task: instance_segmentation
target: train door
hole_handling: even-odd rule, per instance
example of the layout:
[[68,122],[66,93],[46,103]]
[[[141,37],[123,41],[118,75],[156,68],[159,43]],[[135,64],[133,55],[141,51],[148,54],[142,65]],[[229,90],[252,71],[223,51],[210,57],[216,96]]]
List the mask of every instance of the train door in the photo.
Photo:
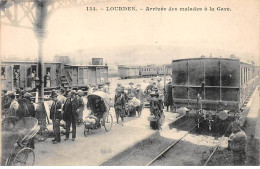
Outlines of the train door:
[[72,75],[72,84],[73,86],[77,86],[78,84],[78,67],[73,67],[73,68],[72,72],[73,70]]
[[[108,68],[106,67],[104,67],[102,72],[102,76],[104,79],[104,83],[107,82],[108,82]],[[135,69],[134,68],[134,70],[135,70]],[[138,71],[139,71],[139,70],[138,69]],[[135,74],[134,75],[135,77]]]
[[96,78],[96,68],[94,67],[89,67],[88,71],[88,75],[89,79],[88,77],[89,81],[89,84],[96,84],[97,83]]
[[56,75],[56,64],[52,64],[50,65],[51,67],[50,73],[51,77],[51,87],[56,87],[57,82]]
[[56,84],[54,85],[59,86],[61,83],[61,76],[60,78],[61,72],[61,65],[60,64],[56,64]]
[[12,66],[6,65],[2,65],[1,68],[1,76],[2,88],[3,90],[7,90],[11,91],[13,86],[12,70]]
[[51,87],[51,67],[46,67],[45,72],[45,78],[44,78],[45,80],[44,83],[45,81],[44,86],[47,87]]
[[102,84],[103,78],[102,79],[101,74],[102,68],[98,68],[97,66],[96,71],[96,78],[97,84]]
[[84,68],[83,73],[83,81],[84,85],[87,85],[88,83],[88,69],[86,68]]
[[[20,88],[20,83],[21,77],[20,76],[21,74],[20,69],[20,65],[14,65],[13,68],[13,89],[15,90]],[[23,77],[22,79],[24,79]]]
[[83,76],[83,72],[84,68],[79,68],[78,72],[79,70],[78,75],[78,80],[79,86],[80,86],[84,85]]

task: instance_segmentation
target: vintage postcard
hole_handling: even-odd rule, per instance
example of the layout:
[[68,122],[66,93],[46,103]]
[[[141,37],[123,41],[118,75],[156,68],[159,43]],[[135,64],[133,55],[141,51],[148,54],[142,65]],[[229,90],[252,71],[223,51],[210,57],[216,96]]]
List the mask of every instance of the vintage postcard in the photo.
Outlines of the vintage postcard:
[[254,0],[49,0],[0,0],[1,101],[1,166],[184,166],[259,166],[260,118],[259,114],[260,46],[260,0]]

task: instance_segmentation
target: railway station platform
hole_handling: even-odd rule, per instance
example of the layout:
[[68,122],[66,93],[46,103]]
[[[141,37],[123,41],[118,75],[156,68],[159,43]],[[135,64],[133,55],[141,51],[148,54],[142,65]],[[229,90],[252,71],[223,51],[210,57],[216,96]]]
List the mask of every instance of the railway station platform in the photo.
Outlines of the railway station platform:
[[245,124],[244,125],[242,128],[245,132],[247,136],[247,140],[246,153],[247,154],[246,165],[260,166],[259,165],[260,158],[259,155],[260,150],[259,152],[260,145],[259,147],[260,141],[260,108],[259,101],[260,103],[259,94],[259,89],[257,86],[249,101],[247,105],[248,109],[248,112]]
[[[61,143],[57,144],[52,144],[52,137],[42,142],[37,142],[35,145],[35,153],[36,157],[35,166],[53,166],[57,165],[62,166],[80,166],[85,165],[92,166],[96,166],[101,164],[112,157],[121,152],[141,141],[153,135],[158,133],[158,129],[157,131],[150,128],[148,119],[147,119],[150,114],[149,109],[145,108],[142,113],[141,118],[134,117],[130,117],[126,118],[126,121],[123,126],[120,124],[115,124],[116,120],[114,111],[111,108],[111,113],[113,116],[114,123],[110,132],[106,132],[104,128],[99,129],[95,130],[91,130],[88,136],[84,136],[84,125],[77,127],[77,137],[75,141],[71,141],[71,134],[69,140],[64,141],[65,136],[61,136]],[[162,130],[166,130],[172,122],[178,115],[177,113],[165,112],[165,122],[163,126],[162,125]]]

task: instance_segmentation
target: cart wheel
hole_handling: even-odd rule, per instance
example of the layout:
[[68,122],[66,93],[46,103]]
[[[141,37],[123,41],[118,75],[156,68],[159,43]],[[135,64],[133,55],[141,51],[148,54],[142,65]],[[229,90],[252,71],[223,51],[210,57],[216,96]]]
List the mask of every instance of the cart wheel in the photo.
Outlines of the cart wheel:
[[44,141],[48,138],[49,134],[49,130],[46,128],[41,128],[35,136],[35,138],[39,141]]
[[21,149],[15,156],[11,163],[12,166],[33,166],[35,161],[35,156],[34,151],[30,148],[26,147],[26,148]]
[[111,130],[113,122],[113,118],[111,114],[108,114],[105,118],[104,123],[104,127],[107,132]]

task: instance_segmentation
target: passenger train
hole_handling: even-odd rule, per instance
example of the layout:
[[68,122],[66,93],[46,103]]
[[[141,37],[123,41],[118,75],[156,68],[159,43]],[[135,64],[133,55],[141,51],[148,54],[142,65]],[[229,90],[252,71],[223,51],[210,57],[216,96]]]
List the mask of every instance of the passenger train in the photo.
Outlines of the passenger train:
[[[78,88],[85,87],[88,85],[96,85],[103,84],[108,82],[108,66],[104,65],[103,64],[102,58],[92,58],[92,65],[75,65],[68,62],[61,58],[60,61],[52,62],[44,62],[44,86],[46,91],[50,89],[50,90],[62,87],[67,88],[65,87]],[[35,82],[37,86],[38,64],[37,62],[2,61],[1,66],[1,79],[2,91],[14,91],[17,89],[26,89],[29,91],[34,89],[33,84]],[[47,83],[49,79],[49,84]],[[33,73],[34,79],[32,76]]]
[[[154,65],[140,66],[133,66],[119,65],[118,68],[118,72],[121,79],[133,78],[148,77],[153,76],[164,75],[164,73],[167,75],[171,75],[172,69],[170,63],[169,65],[159,66]],[[164,68],[165,66],[165,70],[164,72]]]
[[197,58],[174,60],[172,62],[172,89],[173,103],[175,108],[186,107],[189,113],[195,112],[196,115],[199,115],[196,120],[206,120],[210,129],[215,122],[216,127],[220,122],[227,121],[239,120],[244,123],[245,119],[241,119],[243,117],[243,111],[245,103],[247,103],[249,97],[252,92],[259,83],[259,68],[252,63],[247,63],[235,58],[213,58]]

